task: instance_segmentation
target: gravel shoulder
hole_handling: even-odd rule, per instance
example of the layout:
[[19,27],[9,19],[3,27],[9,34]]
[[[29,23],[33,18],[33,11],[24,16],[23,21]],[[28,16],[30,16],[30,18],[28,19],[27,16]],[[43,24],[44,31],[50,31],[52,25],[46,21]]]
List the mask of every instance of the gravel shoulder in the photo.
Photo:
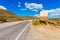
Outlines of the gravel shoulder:
[[56,29],[54,28],[53,30],[45,27],[43,27],[31,26],[27,37],[27,40],[60,40],[60,29]]

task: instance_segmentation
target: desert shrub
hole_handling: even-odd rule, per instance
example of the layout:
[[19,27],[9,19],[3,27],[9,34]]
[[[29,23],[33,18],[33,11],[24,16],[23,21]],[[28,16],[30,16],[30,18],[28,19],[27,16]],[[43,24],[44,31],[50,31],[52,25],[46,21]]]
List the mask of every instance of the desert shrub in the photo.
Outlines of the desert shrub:
[[19,18],[18,21],[23,21],[25,19]]
[[33,25],[39,25],[40,24],[39,20],[34,19],[32,22]]
[[56,24],[60,26],[60,22],[56,22],[58,23]]
[[48,24],[54,24],[54,22],[48,22]]
[[4,17],[0,17],[0,22],[7,22],[7,21]]
[[41,25],[45,24],[46,25],[47,24],[58,25],[60,26],[60,19],[51,19],[45,20],[41,20],[38,18],[37,18],[33,20],[32,23],[34,25],[38,25],[43,24]]
[[40,20],[39,22],[42,24],[46,24],[48,23],[44,20],[45,21]]

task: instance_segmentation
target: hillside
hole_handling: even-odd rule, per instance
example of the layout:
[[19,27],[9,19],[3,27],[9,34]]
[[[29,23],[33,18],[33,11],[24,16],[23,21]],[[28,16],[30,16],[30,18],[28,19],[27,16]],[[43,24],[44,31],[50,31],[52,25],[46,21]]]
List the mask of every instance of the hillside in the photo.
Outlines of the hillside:
[[30,20],[35,18],[31,16],[18,16],[11,12],[6,10],[0,9],[0,23],[7,22],[19,21],[26,20]]
[[15,14],[11,12],[6,10],[0,9],[0,16],[4,16],[6,17],[13,16],[17,16]]

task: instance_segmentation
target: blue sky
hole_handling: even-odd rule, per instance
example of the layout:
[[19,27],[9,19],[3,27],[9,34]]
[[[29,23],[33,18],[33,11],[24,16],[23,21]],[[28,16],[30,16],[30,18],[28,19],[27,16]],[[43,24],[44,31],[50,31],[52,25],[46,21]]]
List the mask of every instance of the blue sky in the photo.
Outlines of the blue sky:
[[60,0],[0,0],[0,10],[2,7],[2,9],[6,8],[5,9],[10,11],[14,13],[19,16],[38,16],[39,17],[41,11],[43,10],[47,10],[48,12],[48,17],[51,18],[60,18]]

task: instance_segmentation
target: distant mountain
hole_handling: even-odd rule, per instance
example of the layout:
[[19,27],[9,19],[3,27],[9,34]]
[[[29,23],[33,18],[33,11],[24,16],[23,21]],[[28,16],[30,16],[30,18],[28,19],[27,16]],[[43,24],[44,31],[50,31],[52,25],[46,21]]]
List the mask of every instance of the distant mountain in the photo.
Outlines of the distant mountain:
[[27,19],[34,19],[34,17],[30,16],[19,16],[20,18]]
[[0,9],[0,16],[8,17],[11,16],[17,16],[15,14],[11,12],[6,10]]

